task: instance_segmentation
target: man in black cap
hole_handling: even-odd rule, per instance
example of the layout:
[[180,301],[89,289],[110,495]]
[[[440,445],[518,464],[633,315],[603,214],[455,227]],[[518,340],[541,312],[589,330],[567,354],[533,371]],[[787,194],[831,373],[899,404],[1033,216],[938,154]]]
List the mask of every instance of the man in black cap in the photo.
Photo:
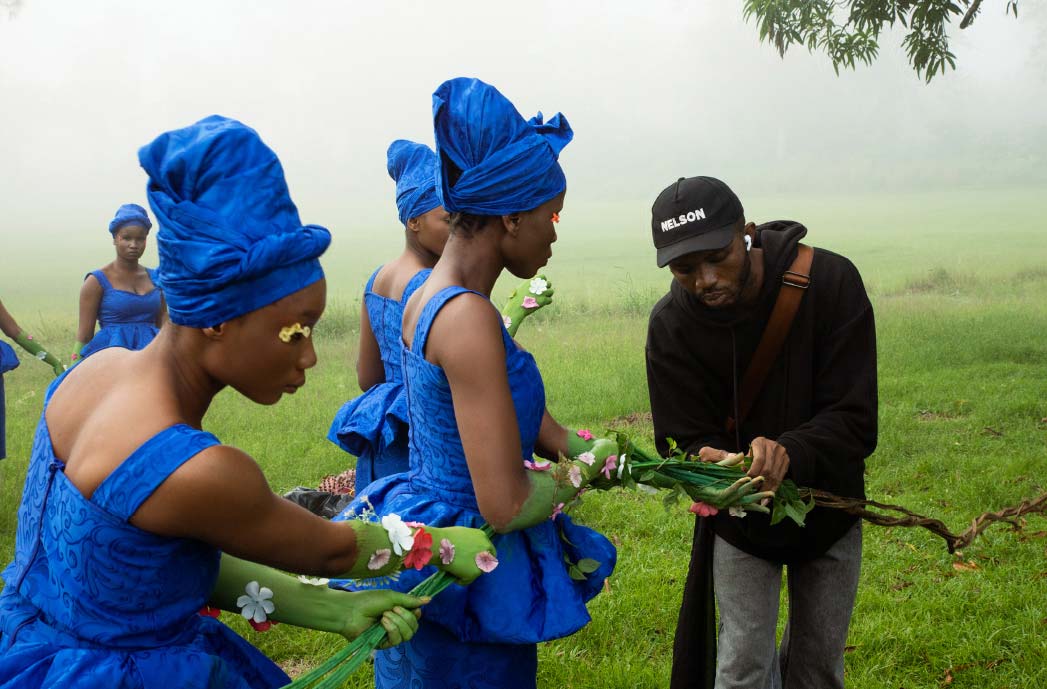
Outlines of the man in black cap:
[[[671,437],[681,449],[708,462],[752,449],[751,476],[764,476],[764,490],[774,490],[783,479],[848,497],[864,497],[864,459],[873,452],[878,435],[874,313],[857,270],[845,257],[801,244],[807,228],[793,221],[747,224],[739,198],[721,181],[708,177],[682,178],[665,189],[653,204],[652,231],[659,267],[668,266],[674,278],[669,293],[658,302],[650,317],[646,354],[650,396],[657,447],[665,455]],[[771,527],[768,516],[759,513],[721,514],[697,519],[690,569],[675,641],[672,687],[821,689],[843,687],[843,651],[857,587],[861,555],[861,523],[842,513],[815,507],[802,529],[788,520]],[[775,636],[783,564],[788,570],[789,619],[779,649]],[[714,597],[721,613],[718,640],[714,629]]]

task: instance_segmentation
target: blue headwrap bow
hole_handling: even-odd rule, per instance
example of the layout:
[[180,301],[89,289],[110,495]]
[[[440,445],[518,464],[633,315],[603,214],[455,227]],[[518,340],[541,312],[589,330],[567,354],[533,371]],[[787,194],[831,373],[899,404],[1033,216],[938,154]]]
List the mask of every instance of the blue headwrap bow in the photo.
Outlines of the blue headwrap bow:
[[396,140],[389,146],[387,154],[387,169],[390,176],[396,183],[396,200],[400,222],[406,225],[407,221],[440,206],[440,202],[435,190],[437,158],[435,154],[428,146],[405,140]]
[[274,302],[323,278],[323,271],[317,258],[327,249],[331,238],[325,227],[302,225],[288,190],[281,165],[275,153],[265,145],[254,130],[237,121],[214,115],[185,128],[164,133],[139,150],[139,161],[149,176],[147,197],[160,226],[158,237],[160,280],[172,323],[190,327],[214,326]]
[[114,235],[122,227],[130,224],[139,225],[143,227],[147,230],[151,229],[152,224],[144,208],[137,204],[123,204],[117,211],[109,226],[110,233]]
[[[433,95],[433,117],[439,164],[437,171],[437,192],[444,208],[451,212],[464,212],[477,215],[504,215],[533,209],[560,194],[566,187],[566,178],[557,160],[559,152],[572,140],[573,133],[566,119],[559,113],[543,124],[541,112],[529,121],[524,120],[514,106],[495,88],[477,79],[458,78],[443,82]],[[460,175],[451,185],[449,177],[455,167]]]

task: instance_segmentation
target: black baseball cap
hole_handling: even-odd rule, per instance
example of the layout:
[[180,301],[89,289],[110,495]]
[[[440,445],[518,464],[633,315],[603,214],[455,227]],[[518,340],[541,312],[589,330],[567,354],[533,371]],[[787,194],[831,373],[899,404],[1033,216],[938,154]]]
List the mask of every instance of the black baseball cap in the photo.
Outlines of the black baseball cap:
[[743,208],[738,198],[725,183],[712,177],[699,176],[688,178],[681,178],[660,192],[652,207],[652,234],[657,253],[657,263],[659,267],[664,267],[676,258],[693,252],[722,249],[732,241],[735,226],[743,217]]

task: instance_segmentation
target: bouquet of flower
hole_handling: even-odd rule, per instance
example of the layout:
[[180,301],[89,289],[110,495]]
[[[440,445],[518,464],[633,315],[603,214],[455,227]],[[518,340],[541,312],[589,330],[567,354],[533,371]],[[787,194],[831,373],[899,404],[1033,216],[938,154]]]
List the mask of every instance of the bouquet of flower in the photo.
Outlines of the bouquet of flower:
[[[322,664],[286,685],[284,689],[337,689],[345,685],[348,678],[368,660],[386,637],[386,632],[380,623],[376,623]],[[445,589],[455,581],[453,576],[441,570],[424,580],[408,592],[411,596],[422,597],[433,597]],[[489,561],[482,566],[478,558],[478,565],[485,571],[491,571],[498,563],[493,557],[488,557]],[[485,525],[481,528],[490,538],[494,533],[490,526]]]
[[697,461],[689,457],[677,447],[674,441],[669,440],[670,457],[664,458],[640,448],[625,434],[619,432],[614,434],[620,453],[606,459],[604,476],[590,483],[595,489],[607,489],[617,486],[649,492],[660,490],[668,491],[662,501],[669,507],[685,495],[692,501],[691,511],[700,516],[712,516],[725,509],[734,517],[744,517],[747,512],[770,513],[772,525],[788,518],[803,527],[805,516],[815,505],[811,492],[799,487],[791,480],[784,480],[775,491],[761,491],[763,478],[747,476],[752,458],[740,453],[715,463]]

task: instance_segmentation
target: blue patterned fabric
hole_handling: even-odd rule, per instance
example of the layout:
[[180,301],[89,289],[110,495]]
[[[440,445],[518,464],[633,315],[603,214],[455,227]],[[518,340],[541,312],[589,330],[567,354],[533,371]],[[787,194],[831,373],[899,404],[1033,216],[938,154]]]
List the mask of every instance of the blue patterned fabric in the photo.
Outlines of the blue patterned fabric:
[[154,284],[154,289],[143,295],[115,288],[101,270],[92,271],[89,275],[93,275],[102,287],[103,293],[98,312],[99,329],[91,340],[82,349],[81,358],[106,348],[115,346],[133,350],[140,350],[150,343],[158,332],[156,324],[162,306],[161,291],[155,286],[158,282],[157,270],[147,269],[150,278]]
[[[163,537],[135,528],[127,519],[173,471],[204,449],[219,442],[213,435],[180,424],[164,430],[143,444],[104,480],[88,500],[64,475],[64,463],[54,455],[44,416],[38,424],[18,518],[14,561],[2,572],[5,586],[0,596],[0,689],[68,688],[141,689],[147,687],[186,687],[216,689],[253,689],[284,686],[289,678],[264,655],[219,621],[196,614],[205,604],[217,578],[220,552],[196,540]],[[44,406],[63,379],[64,374],[50,387]]]
[[149,218],[144,208],[137,204],[123,204],[117,211],[114,217],[109,224],[109,231],[113,236],[122,227],[126,225],[132,224],[141,226],[148,231],[152,227],[152,223]]
[[425,269],[412,276],[399,301],[382,296],[373,291],[373,284],[380,268],[372,274],[365,287],[364,303],[372,331],[377,341],[385,375],[384,382],[373,386],[361,395],[345,403],[337,413],[328,434],[328,439],[357,458],[355,481],[358,492],[379,478],[408,470],[408,419],[406,395],[403,384],[401,327],[404,307],[408,299],[427,279],[432,270]]
[[254,130],[237,121],[214,115],[185,128],[165,133],[139,150],[139,162],[149,176],[148,199],[159,225],[160,284],[166,297],[170,320],[176,324],[196,328],[211,327],[271,304],[324,278],[318,258],[330,244],[331,234],[323,227],[301,224],[298,211],[291,199],[279,159]]
[[387,170],[390,176],[396,183],[396,201],[400,222],[406,226],[408,220],[419,216],[441,205],[435,189],[437,159],[435,153],[427,146],[406,140],[396,140],[387,149]]
[[[376,678],[378,689],[426,689],[466,687],[473,689],[535,687],[534,663],[535,643],[570,635],[590,621],[585,603],[598,593],[617,560],[615,548],[605,537],[562,516],[526,529],[494,537],[500,565],[467,587],[452,585],[427,605],[418,636],[394,650],[377,653]],[[404,519],[433,525],[479,527],[483,524],[458,431],[449,385],[443,370],[424,359],[425,344],[434,318],[449,300],[469,290],[452,286],[437,293],[423,308],[410,349],[403,350],[410,428],[410,470],[375,481],[365,492],[377,515],[396,513]],[[523,461],[532,457],[545,406],[544,386],[533,356],[516,346],[503,327],[508,380],[519,427]],[[587,556],[602,563],[597,571],[582,581],[571,580],[564,562],[565,555],[575,561]],[[402,571],[394,588],[406,591],[434,572],[430,566],[420,571]],[[335,519],[349,519],[366,508],[361,496]]]
[[443,83],[433,94],[434,129],[439,163],[437,170],[437,191],[442,205],[448,212],[463,212],[478,215],[496,216],[531,210],[560,194],[566,187],[566,179],[558,161],[559,152],[573,139],[573,132],[566,119],[559,112],[545,124],[540,112],[529,121],[525,120],[511,103],[495,88],[477,79],[457,78]]

